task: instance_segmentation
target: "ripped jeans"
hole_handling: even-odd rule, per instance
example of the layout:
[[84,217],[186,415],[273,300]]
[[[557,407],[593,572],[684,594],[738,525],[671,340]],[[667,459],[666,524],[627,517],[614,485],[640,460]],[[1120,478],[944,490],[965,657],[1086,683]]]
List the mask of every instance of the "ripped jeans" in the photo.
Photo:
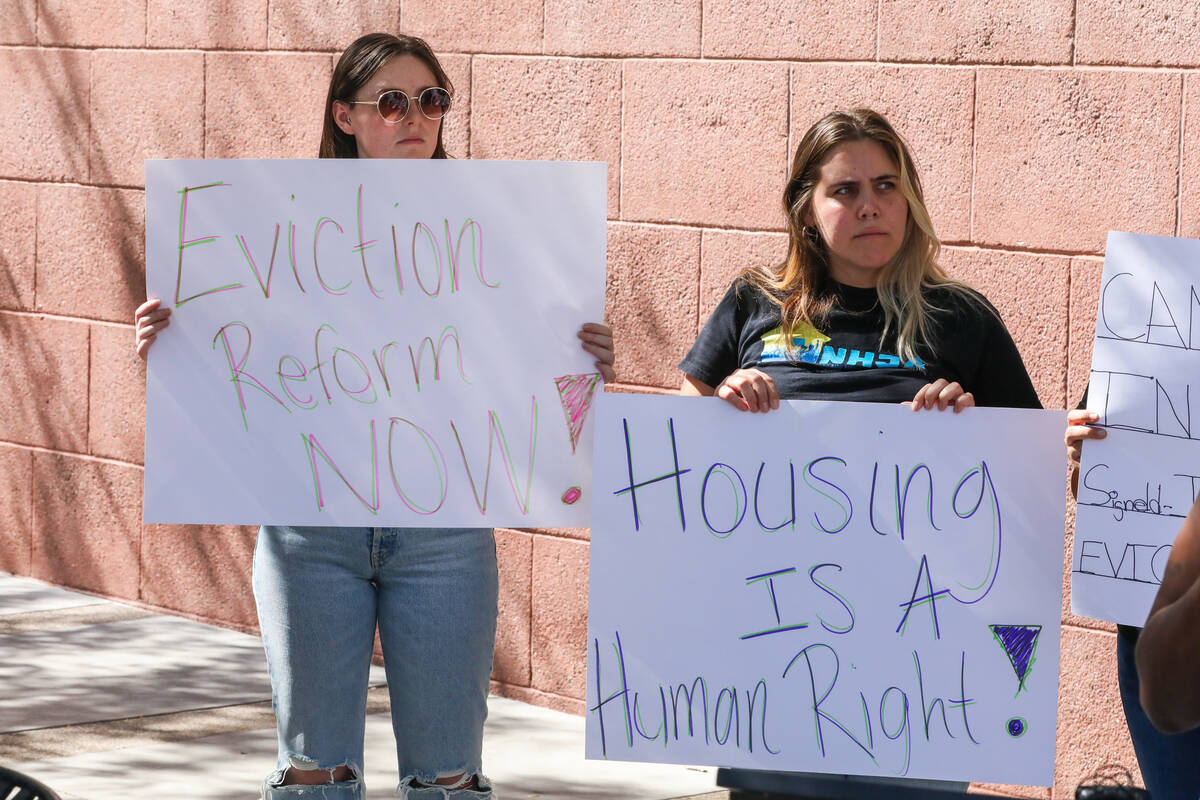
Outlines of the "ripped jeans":
[[[345,528],[264,526],[260,530],[254,555],[253,586],[272,685],[279,746],[276,768],[263,784],[263,800],[363,800],[363,751],[368,674],[377,622],[385,662],[400,775],[400,797],[410,800],[485,800],[493,795],[481,771],[482,736],[496,628],[498,584],[495,544],[492,529]],[[288,767],[331,772],[344,764],[352,772],[349,780],[312,786],[281,785]],[[476,775],[479,789],[426,786],[443,777]]]

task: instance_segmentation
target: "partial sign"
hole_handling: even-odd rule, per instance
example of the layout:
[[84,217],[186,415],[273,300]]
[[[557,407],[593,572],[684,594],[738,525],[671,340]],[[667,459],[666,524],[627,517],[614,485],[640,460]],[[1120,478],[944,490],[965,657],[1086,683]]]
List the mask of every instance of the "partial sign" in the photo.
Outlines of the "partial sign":
[[145,520],[157,522],[439,526],[510,525],[586,525],[590,500],[591,407],[600,378],[576,336],[581,323],[604,318],[606,165],[531,162],[332,160],[147,161],[147,292],[174,309],[171,322],[151,350],[147,386]]
[[590,758],[1045,785],[1053,784],[1063,549],[1062,412],[973,408],[960,413],[913,412],[904,405],[792,401],[767,414],[744,414],[716,399],[604,396],[599,409],[591,550],[586,749]]
[[[1200,359],[1200,241],[1110,231],[1106,251],[1086,407],[1101,414],[1099,424],[1107,429],[1107,439],[1083,444],[1073,554],[1072,609],[1075,614],[1137,626],[1144,625],[1176,535],[1200,488],[1200,412]],[[1193,385],[1197,388],[1197,400],[1191,399]]]

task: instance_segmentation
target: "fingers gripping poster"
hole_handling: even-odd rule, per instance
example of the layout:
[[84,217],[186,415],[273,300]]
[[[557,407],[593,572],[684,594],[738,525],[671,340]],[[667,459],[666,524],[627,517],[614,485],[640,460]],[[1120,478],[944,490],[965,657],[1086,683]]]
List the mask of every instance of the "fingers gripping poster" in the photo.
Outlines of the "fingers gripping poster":
[[1053,783],[1059,661],[1064,505],[1061,442],[1064,412],[972,408],[961,414],[914,412],[902,405],[790,401],[768,414],[743,414],[717,399],[605,396],[598,409],[587,656],[586,747],[589,758],[1041,785]]
[[586,525],[590,501],[591,405],[603,388],[594,361],[575,336],[582,323],[604,319],[606,172],[604,164],[332,159],[147,161],[147,290],[174,312],[149,353],[144,517],[152,522],[439,526]]
[[1106,247],[1086,408],[1098,413],[1107,438],[1085,442],[1082,447],[1071,584],[1072,610],[1080,615],[1137,626],[1144,624],[1162,577],[1173,542],[1200,489],[1200,422],[1192,414],[1191,387],[1200,381],[1200,240],[1110,232]]

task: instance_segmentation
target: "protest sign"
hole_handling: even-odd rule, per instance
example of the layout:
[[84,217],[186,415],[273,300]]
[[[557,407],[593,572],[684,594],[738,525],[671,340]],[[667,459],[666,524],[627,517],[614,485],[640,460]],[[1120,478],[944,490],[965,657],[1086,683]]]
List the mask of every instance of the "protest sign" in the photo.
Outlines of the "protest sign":
[[1164,571],[1174,539],[1200,488],[1200,418],[1193,424],[1191,386],[1200,383],[1200,294],[1200,241],[1110,231],[1106,248],[1086,408],[1097,412],[1108,435],[1103,441],[1088,441],[1083,445],[1078,492],[1071,590],[1073,613],[1136,626],[1143,626]]
[[718,399],[604,396],[598,409],[590,567],[590,603],[587,651],[586,746],[587,757],[799,771],[1051,785],[1054,769],[1063,550],[1062,412],[984,408],[919,414],[900,404],[789,401],[767,414],[741,413]]
[[381,159],[147,161],[147,289],[174,309],[170,324],[151,349],[148,371],[144,517],[153,522],[438,526],[586,525],[590,500],[591,400],[603,390],[591,356],[581,351],[576,334],[582,322],[603,320],[606,236],[606,167],[602,164]]

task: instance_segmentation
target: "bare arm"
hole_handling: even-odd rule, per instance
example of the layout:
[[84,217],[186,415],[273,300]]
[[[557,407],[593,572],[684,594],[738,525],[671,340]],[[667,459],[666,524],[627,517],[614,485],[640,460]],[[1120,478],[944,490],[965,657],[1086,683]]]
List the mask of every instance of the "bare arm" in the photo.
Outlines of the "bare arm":
[[715,393],[715,388],[690,376],[685,375],[684,380],[680,388],[680,394],[687,396],[713,396]]
[[1178,733],[1200,726],[1200,571],[1200,501],[1196,501],[1182,526],[1168,560],[1161,584],[1136,647],[1136,661],[1140,683],[1140,697],[1143,707],[1155,726],[1165,733]]

